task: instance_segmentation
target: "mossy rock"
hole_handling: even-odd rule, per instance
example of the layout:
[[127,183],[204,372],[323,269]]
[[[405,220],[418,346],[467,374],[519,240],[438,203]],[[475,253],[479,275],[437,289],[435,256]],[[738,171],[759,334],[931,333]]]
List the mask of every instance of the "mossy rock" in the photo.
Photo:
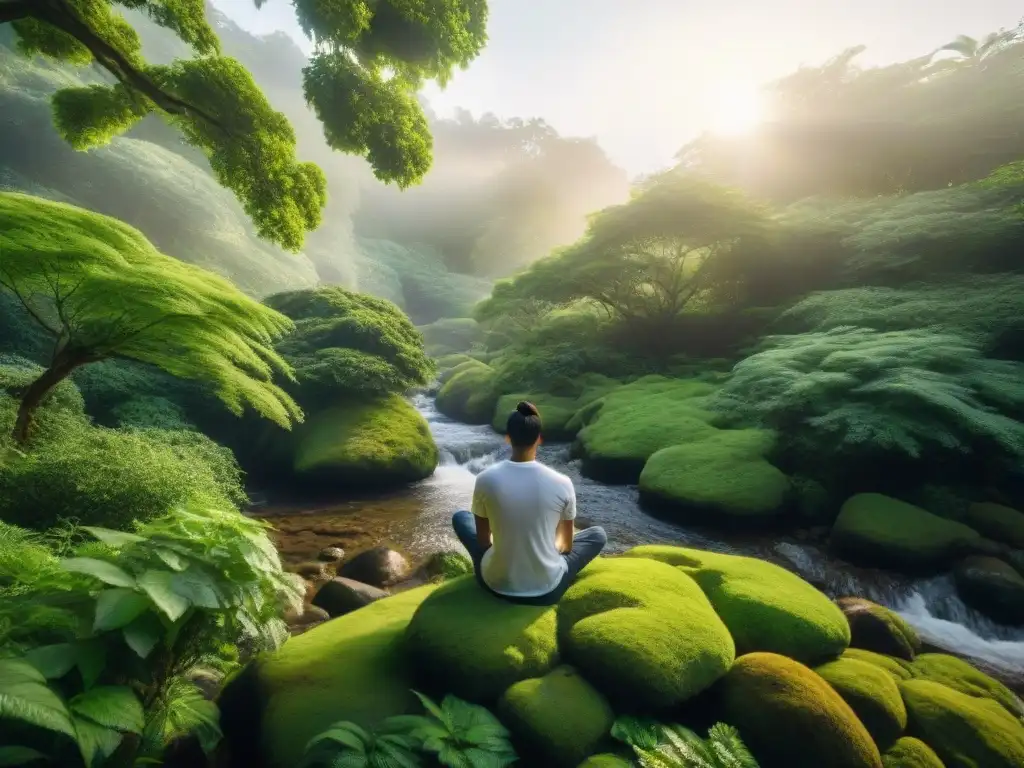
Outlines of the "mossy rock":
[[688,519],[724,527],[745,526],[762,526],[773,521],[784,512],[790,485],[788,477],[764,458],[775,442],[775,435],[771,431],[750,429],[746,430],[717,430],[703,439],[662,449],[649,458],[639,478],[641,499],[663,511]]
[[634,768],[635,763],[627,758],[611,753],[602,753],[588,758],[579,764],[578,768]]
[[847,648],[850,638],[849,625],[841,610],[826,596],[798,576],[776,565],[759,559],[670,546],[648,545],[634,548],[625,553],[627,557],[655,559],[677,567],[698,583],[731,633],[739,654],[761,651],[778,653],[806,663],[816,664],[836,658]]
[[510,729],[521,758],[529,757],[527,764],[539,764],[556,768],[572,768],[592,754],[606,741],[614,719],[614,713],[605,698],[570,666],[560,666],[543,677],[521,681],[511,686],[499,700],[497,712],[503,723]]
[[915,630],[901,617],[892,610],[866,599],[854,597],[845,597],[837,600],[851,627],[851,646],[910,661],[921,648],[921,641]]
[[1012,508],[989,502],[971,504],[964,515],[963,522],[984,536],[998,542],[1002,542],[1016,549],[1024,549],[1024,513]]
[[489,424],[492,419],[498,395],[494,388],[494,370],[488,365],[474,359],[463,363],[449,371],[436,397],[436,406],[440,412],[452,419],[469,424]]
[[714,391],[714,386],[700,381],[671,379],[651,375],[617,389],[602,398],[600,407],[578,434],[575,453],[583,459],[582,470],[587,477],[611,483],[637,483],[648,459],[661,449],[706,438],[717,431],[710,423],[713,416],[702,408],[705,397]]
[[[254,669],[265,697],[261,722],[248,723],[247,736],[257,737],[262,729],[261,750],[270,766],[288,768],[300,764],[307,743],[315,735],[336,721],[349,720],[369,728],[375,727],[384,719],[396,714],[418,713],[422,709],[410,690],[414,685],[412,671],[402,650],[404,632],[414,612],[436,587],[428,585],[379,601],[346,616],[324,623],[305,633],[290,639],[280,650],[256,662]],[[232,712],[222,712],[222,717],[232,717]]]
[[1016,694],[1000,682],[980,671],[966,661],[951,655],[939,653],[920,654],[910,666],[914,677],[940,683],[970,696],[985,698],[995,701],[1016,717],[1024,716],[1024,705]]
[[296,479],[305,485],[346,488],[380,488],[398,486],[418,481],[432,474],[438,462],[438,450],[425,419],[408,401],[398,396],[390,396],[379,400],[356,401],[308,415],[305,423],[295,428],[293,441],[292,468]]
[[614,558],[595,560],[565,594],[558,607],[558,628],[563,655],[620,708],[636,711],[657,711],[684,702],[709,687],[729,669],[735,654],[732,637],[695,581],[677,569],[652,560]]
[[1012,566],[995,557],[972,556],[966,558],[958,564],[954,572],[957,591],[965,603],[999,623],[1012,626],[1024,625],[1024,577]]
[[850,706],[870,733],[877,745],[883,749],[894,743],[905,730],[907,723],[907,712],[895,680],[889,672],[870,663],[849,658],[842,658],[818,667],[814,670],[831,685]]
[[852,709],[824,679],[810,669],[791,659],[772,653],[753,653],[738,658],[730,671],[716,688],[719,695],[720,719],[736,727],[745,743],[763,767],[811,768],[881,768],[881,756],[871,736]]
[[474,358],[462,353],[456,353],[452,354],[447,354],[437,359],[436,362],[437,368],[441,377],[445,378],[446,372],[453,370],[458,366],[468,362],[473,362]]
[[946,768],[936,753],[926,744],[920,740],[913,737],[903,737],[898,740],[882,755],[882,759],[884,768]]
[[830,546],[837,554],[856,564],[917,573],[938,572],[951,566],[958,556],[970,550],[971,545],[981,539],[977,532],[963,524],[934,515],[919,507],[877,493],[866,493],[853,496],[844,503],[831,533]]
[[920,738],[934,750],[947,768],[1009,768],[1024,765],[1024,725],[993,700],[971,696],[937,682],[924,679],[913,679],[899,684],[909,714],[909,733]]
[[910,663],[899,659],[859,648],[852,647],[843,652],[841,659],[849,659],[868,663],[887,671],[896,681],[910,679],[914,676]]
[[500,599],[485,591],[471,575],[446,581],[419,606],[409,625],[406,637],[406,647],[422,686],[436,693],[450,693],[467,700],[489,706],[509,687],[519,681],[543,676],[558,664],[558,656],[555,608],[518,605]]

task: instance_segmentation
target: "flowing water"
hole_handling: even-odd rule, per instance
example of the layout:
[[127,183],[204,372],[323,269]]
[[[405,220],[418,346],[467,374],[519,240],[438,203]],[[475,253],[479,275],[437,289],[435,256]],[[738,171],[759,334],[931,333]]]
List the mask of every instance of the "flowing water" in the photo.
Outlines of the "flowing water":
[[[636,487],[604,485],[581,476],[577,463],[569,459],[568,445],[542,446],[540,459],[572,477],[576,486],[579,513],[578,527],[595,524],[603,526],[610,536],[609,551],[622,551],[640,543],[671,543],[763,558],[793,570],[832,596],[862,596],[897,610],[930,643],[973,658],[1002,677],[1024,679],[1024,629],[1001,627],[963,604],[957,596],[950,576],[916,580],[877,570],[855,568],[828,555],[824,548],[810,540],[701,532],[652,517],[640,509]],[[320,547],[332,545],[359,547],[386,541],[416,557],[460,546],[449,528],[452,512],[469,507],[475,474],[509,454],[506,444],[489,427],[464,425],[448,419],[436,410],[432,398],[425,394],[414,397],[414,403],[428,421],[442,455],[434,476],[400,492],[337,502],[281,506],[274,504],[261,513],[281,530],[279,543],[286,559],[312,559]]]

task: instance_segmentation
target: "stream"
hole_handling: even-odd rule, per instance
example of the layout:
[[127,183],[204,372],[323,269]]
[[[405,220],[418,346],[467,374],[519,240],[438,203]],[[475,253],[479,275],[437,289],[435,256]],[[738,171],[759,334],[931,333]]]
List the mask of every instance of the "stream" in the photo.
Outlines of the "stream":
[[[862,596],[898,611],[929,643],[975,659],[981,666],[1005,679],[1024,681],[1024,628],[1001,627],[967,606],[957,597],[951,575],[918,580],[879,570],[857,568],[830,556],[821,542],[795,536],[708,533],[660,520],[641,510],[635,486],[608,486],[581,476],[577,462],[569,460],[569,445],[555,444],[542,446],[539,459],[573,478],[577,491],[579,526],[602,525],[609,535],[609,552],[620,552],[641,543],[667,543],[764,558],[798,573],[831,596]],[[346,500],[283,504],[273,501],[254,513],[276,525],[279,548],[287,561],[314,560],[320,548],[337,545],[352,550],[387,542],[414,558],[460,547],[450,528],[451,513],[469,506],[476,473],[509,455],[504,440],[487,426],[472,426],[454,422],[436,411],[432,397],[423,393],[412,400],[428,422],[442,455],[434,476],[401,491]]]

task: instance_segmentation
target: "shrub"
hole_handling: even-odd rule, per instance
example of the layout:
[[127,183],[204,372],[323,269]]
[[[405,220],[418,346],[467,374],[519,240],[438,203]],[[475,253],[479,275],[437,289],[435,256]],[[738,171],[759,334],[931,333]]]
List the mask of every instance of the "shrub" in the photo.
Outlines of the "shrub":
[[[21,357],[5,355],[0,355],[0,397],[5,394],[14,399],[19,399],[27,387],[44,372],[43,367]],[[45,405],[50,409],[56,411],[65,411],[75,414],[83,414],[85,409],[85,402],[78,388],[69,379],[60,382],[46,398]]]
[[184,411],[178,404],[166,398],[158,396],[154,397],[136,397],[119,404],[109,414],[118,427],[131,427],[147,429],[174,430],[194,429],[194,425],[189,422]]

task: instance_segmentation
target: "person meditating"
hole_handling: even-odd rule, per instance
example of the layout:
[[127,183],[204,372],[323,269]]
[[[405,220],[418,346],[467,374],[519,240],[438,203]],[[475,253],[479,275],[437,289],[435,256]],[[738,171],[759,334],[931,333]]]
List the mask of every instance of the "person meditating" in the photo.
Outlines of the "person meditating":
[[512,458],[490,466],[476,478],[471,512],[459,511],[452,517],[455,533],[470,554],[477,579],[484,588],[501,598],[514,602],[535,605],[551,605],[558,601],[581,570],[599,554],[608,540],[602,527],[591,527],[574,534],[576,499],[572,479],[536,461],[537,450],[541,440],[541,419],[537,408],[529,402],[520,402],[507,421],[507,438],[512,447]]

